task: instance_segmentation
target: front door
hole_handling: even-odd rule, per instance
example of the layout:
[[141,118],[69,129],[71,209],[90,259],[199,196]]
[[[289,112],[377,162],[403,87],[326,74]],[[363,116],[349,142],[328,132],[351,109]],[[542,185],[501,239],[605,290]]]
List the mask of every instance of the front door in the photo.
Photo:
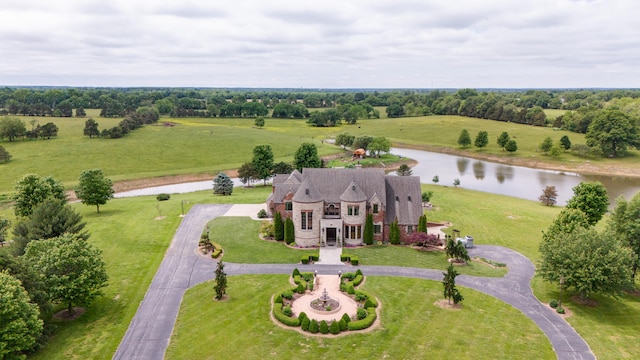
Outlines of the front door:
[[335,246],[336,244],[337,237],[336,236],[336,228],[334,227],[332,228],[326,228],[326,242],[328,246]]

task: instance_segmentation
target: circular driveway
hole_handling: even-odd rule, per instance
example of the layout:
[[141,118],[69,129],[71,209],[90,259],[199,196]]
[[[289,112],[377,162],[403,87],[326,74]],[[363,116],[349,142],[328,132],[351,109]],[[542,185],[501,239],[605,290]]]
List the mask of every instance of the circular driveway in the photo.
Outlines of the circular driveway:
[[[184,292],[189,288],[206,281],[214,279],[215,261],[198,255],[195,250],[202,231],[207,222],[228,212],[233,205],[194,205],[181,223],[149,288],[112,359],[146,359],[151,360],[162,359],[169,342]],[[481,257],[509,264],[509,273],[501,278],[490,278],[461,275],[456,278],[457,284],[471,288],[495,297],[517,308],[536,323],[549,339],[558,359],[596,359],[588,345],[566,321],[538,301],[533,295],[530,285],[535,269],[532,263],[520,253],[503,247],[478,245],[469,251],[469,255]],[[290,274],[296,266],[302,271],[316,271],[320,274],[336,274],[339,270],[345,272],[353,269],[345,265],[258,264],[247,264],[225,263],[225,270],[228,275],[255,274]],[[442,270],[388,266],[358,266],[367,275],[408,277],[442,281]]]

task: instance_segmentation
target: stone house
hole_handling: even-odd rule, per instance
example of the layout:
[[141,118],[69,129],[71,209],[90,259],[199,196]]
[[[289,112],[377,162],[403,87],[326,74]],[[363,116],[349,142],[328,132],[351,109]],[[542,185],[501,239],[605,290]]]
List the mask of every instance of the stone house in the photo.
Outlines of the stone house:
[[301,172],[295,171],[290,174],[279,174],[274,177],[272,191],[267,200],[267,207],[272,215],[278,211],[283,219],[291,217],[295,226],[295,241],[298,246],[308,247],[315,246],[354,246],[363,244],[364,228],[367,214],[372,214],[374,226],[374,239],[379,242],[388,241],[390,224],[397,219],[402,240],[417,229],[418,220],[422,213],[420,179],[416,176],[405,176],[385,175],[384,169],[362,169],[306,168]]

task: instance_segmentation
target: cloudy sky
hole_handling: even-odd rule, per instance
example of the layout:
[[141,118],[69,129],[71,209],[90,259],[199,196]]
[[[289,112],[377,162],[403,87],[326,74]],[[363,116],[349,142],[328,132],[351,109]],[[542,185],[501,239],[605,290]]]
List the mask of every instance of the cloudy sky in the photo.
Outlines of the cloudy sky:
[[1,0],[0,12],[0,85],[129,86],[348,88],[423,88],[640,87],[640,0],[326,0],[322,1],[262,0]]

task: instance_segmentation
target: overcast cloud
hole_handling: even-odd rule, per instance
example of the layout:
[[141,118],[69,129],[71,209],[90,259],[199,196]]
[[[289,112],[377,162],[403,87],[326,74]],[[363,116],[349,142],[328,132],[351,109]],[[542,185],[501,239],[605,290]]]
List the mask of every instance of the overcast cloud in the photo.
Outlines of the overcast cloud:
[[359,88],[425,88],[640,87],[640,0],[539,0],[525,1],[503,0],[466,0],[444,1],[414,0],[326,0],[322,1],[256,0],[215,1],[195,0],[55,0],[3,0],[0,6],[0,85],[129,86]]

